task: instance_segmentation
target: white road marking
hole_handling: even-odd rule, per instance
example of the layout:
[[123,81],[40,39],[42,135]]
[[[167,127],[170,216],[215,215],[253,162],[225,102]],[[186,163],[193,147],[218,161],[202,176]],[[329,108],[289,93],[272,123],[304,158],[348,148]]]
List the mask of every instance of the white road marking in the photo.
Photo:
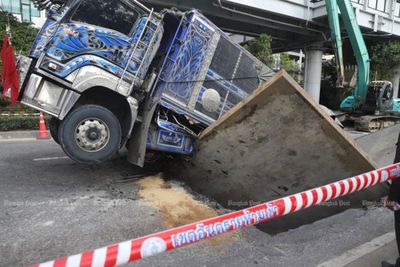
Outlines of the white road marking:
[[[360,262],[364,263],[376,257],[376,253],[380,250],[387,250],[391,249],[396,251],[398,249],[392,249],[395,245],[395,232],[391,232],[376,238],[355,248],[348,250],[343,254],[327,261],[316,266],[319,267],[326,267],[349,266],[364,266],[359,264]],[[374,265],[367,265],[370,266],[376,266]],[[395,253],[392,255],[395,256]]]
[[6,139],[6,138],[4,139],[0,138],[0,143],[2,142],[6,143],[15,142],[20,142],[31,141],[35,141],[38,139],[34,138],[14,138]]
[[54,157],[42,158],[38,158],[32,160],[34,161],[46,161],[57,160],[64,159],[68,159],[68,157],[64,156],[66,157]]

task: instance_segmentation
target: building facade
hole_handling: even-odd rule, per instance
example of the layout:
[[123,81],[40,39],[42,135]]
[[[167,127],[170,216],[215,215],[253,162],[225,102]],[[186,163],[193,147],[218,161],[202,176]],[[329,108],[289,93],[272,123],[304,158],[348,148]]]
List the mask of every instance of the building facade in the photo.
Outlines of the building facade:
[[44,11],[40,11],[34,7],[32,0],[0,0],[0,7],[2,11],[9,12],[16,16],[19,20],[24,22],[31,23],[36,27],[40,28],[43,24],[45,22],[46,16]]

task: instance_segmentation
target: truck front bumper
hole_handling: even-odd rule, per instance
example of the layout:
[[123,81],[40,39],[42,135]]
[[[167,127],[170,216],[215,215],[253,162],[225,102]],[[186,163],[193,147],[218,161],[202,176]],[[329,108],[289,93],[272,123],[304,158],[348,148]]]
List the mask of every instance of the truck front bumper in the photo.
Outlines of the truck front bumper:
[[[56,117],[62,120],[77,101],[80,95],[69,88],[53,80],[50,74],[48,75],[44,72],[26,65],[26,63],[18,67],[19,74],[21,79],[21,97],[21,101],[23,104]],[[20,59],[20,62],[29,62],[31,65],[31,61],[24,59]]]

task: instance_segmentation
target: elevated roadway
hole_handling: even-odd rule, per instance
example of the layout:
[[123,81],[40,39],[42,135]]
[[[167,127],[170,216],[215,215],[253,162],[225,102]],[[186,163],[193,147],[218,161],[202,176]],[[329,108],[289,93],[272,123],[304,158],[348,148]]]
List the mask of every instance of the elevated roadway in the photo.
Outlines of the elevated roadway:
[[[311,0],[202,0],[142,0],[142,2],[159,10],[163,8],[174,7],[184,10],[194,8],[199,9],[221,28],[228,32],[241,34],[249,36],[256,36],[262,33],[267,33],[273,37],[273,51],[278,52],[304,48],[307,45],[319,42],[330,42],[330,37],[326,11],[324,1]],[[399,0],[353,0],[359,24],[362,28],[367,38],[377,41],[400,38],[400,5]]]
[[[331,43],[325,1],[319,0],[203,0],[142,0],[141,2],[158,10],[170,7],[176,7],[183,10],[195,8],[200,10],[216,24],[227,32],[250,36],[257,36],[262,33],[266,33],[272,36],[273,41],[272,46],[273,52],[280,52],[304,49],[306,54],[304,87],[317,102],[320,98],[322,59],[323,54],[327,49],[331,49]],[[400,0],[352,0],[357,16],[358,22],[362,29],[367,43],[372,44],[392,40],[400,39]],[[345,44],[347,59],[353,64],[351,60],[352,51],[349,45]],[[393,80],[397,91],[400,80],[400,75]],[[344,41],[347,38],[344,33]]]

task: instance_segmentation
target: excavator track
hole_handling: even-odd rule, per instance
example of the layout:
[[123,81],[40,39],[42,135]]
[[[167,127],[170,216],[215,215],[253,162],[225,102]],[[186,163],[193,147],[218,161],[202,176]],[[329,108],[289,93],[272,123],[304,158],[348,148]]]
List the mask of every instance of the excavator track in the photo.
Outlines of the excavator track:
[[388,115],[383,115],[385,116],[371,116],[353,117],[352,119],[354,120],[355,124],[355,129],[358,131],[370,132],[374,132],[393,126],[397,124],[400,124],[400,117]]

